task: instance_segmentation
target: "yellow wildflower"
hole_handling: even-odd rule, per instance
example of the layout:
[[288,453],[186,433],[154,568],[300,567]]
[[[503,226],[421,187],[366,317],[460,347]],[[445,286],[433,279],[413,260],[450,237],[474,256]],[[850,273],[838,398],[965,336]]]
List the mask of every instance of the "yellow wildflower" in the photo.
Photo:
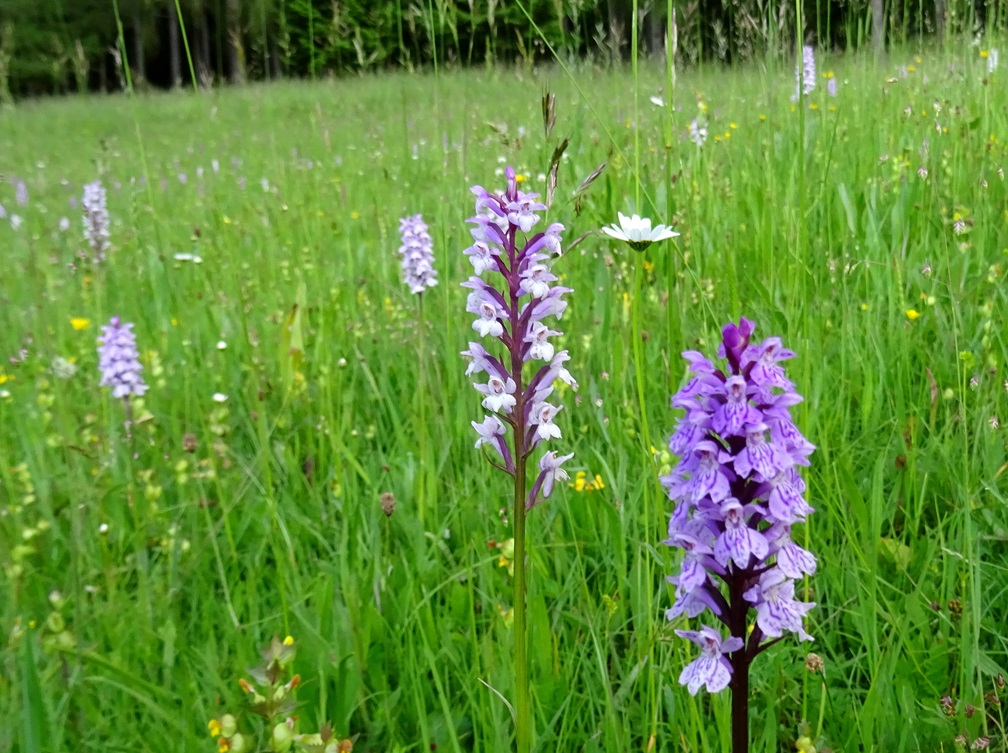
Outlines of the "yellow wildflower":
[[917,310],[913,309],[909,309],[905,311],[905,313],[907,318],[911,321],[918,319],[921,315]]
[[988,58],[989,54],[988,50],[984,49],[981,49],[979,54],[982,59],[984,59]]
[[522,183],[528,180],[528,176],[524,174],[520,173],[517,173],[515,177],[517,183]]
[[570,485],[576,492],[589,492],[604,489],[605,485],[600,475],[596,474],[593,478],[589,479],[585,471],[578,471],[575,476],[574,482]]
[[89,319],[80,317],[70,317],[70,323],[74,330],[79,331],[85,330],[89,327],[90,323]]
[[218,737],[221,733],[222,727],[220,723],[217,719],[211,719],[207,724],[208,729],[209,733],[212,737]]
[[508,573],[513,576],[514,572],[514,539],[512,538],[497,545],[501,553],[498,562],[498,567],[507,569]]
[[355,210],[351,212],[351,219],[355,220],[359,219],[360,215],[358,211]]
[[643,262],[644,270],[651,273],[654,269],[654,263],[649,261],[645,259]]
[[294,640],[292,636],[288,635],[283,639],[283,644],[286,646],[290,646],[294,644]]

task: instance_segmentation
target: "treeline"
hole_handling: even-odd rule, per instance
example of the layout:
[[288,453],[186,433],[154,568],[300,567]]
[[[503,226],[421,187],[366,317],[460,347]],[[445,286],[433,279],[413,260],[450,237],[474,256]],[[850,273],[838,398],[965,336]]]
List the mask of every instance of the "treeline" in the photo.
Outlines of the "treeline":
[[[162,87],[289,77],[318,77],[374,69],[532,62],[556,56],[612,64],[629,56],[632,0],[0,0],[0,99],[48,93],[126,88],[127,84]],[[802,3],[804,41],[824,47],[850,49],[870,42],[877,47],[926,35],[960,38],[992,26],[1004,30],[1008,14],[1008,0],[797,0]],[[678,56],[684,64],[710,59],[729,63],[769,54],[786,54],[794,44],[796,0],[673,0]],[[641,53],[665,54],[668,0],[640,0],[638,10]]]

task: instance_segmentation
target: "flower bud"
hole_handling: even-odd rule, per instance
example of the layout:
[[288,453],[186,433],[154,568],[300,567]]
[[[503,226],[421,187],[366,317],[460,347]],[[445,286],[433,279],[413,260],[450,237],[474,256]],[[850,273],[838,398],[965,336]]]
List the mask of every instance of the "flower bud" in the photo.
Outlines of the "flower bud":
[[58,610],[62,609],[66,602],[60,591],[56,590],[52,590],[49,594],[48,598],[50,603],[54,609]]
[[61,614],[58,612],[51,612],[47,618],[45,623],[46,627],[51,633],[58,634],[64,631],[66,626],[65,621]]
[[230,744],[229,753],[247,753],[251,748],[245,737],[240,732],[236,732],[229,740]]
[[286,722],[281,722],[276,725],[273,730],[271,740],[271,749],[277,753],[286,753],[292,746],[294,736],[293,732]]

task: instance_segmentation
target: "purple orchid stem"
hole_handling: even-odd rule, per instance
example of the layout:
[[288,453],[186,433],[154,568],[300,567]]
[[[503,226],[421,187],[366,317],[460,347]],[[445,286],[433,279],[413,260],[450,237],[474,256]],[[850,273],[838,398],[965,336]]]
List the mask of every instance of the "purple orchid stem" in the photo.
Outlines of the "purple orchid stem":
[[[550,258],[559,255],[562,225],[552,224],[543,232],[530,234],[546,206],[536,200],[538,195],[519,191],[516,173],[508,166],[506,193],[493,195],[480,186],[471,188],[476,197],[476,216],[470,219],[474,243],[465,251],[476,273],[462,285],[470,290],[466,310],[477,316],[472,326],[481,337],[496,339],[504,352],[498,357],[474,341],[463,354],[471,360],[465,374],[487,374],[487,383],[473,383],[488,413],[482,422],[471,422],[478,435],[476,447],[487,446],[489,462],[512,477],[514,486],[513,513],[514,537],[514,614],[517,752],[529,753],[533,734],[527,659],[526,613],[526,553],[525,524],[527,512],[551,494],[557,482],[569,478],[561,466],[571,455],[557,456],[555,451],[546,451],[538,461],[539,472],[530,490],[527,484],[528,459],[541,443],[560,437],[560,430],[553,421],[561,407],[548,402],[558,379],[575,389],[577,385],[563,364],[570,358],[566,351],[557,351],[548,338],[562,335],[542,322],[546,317],[560,318],[567,305],[561,298],[569,289],[550,285],[558,279],[549,269]],[[544,361],[528,380],[523,372],[526,362]],[[479,276],[496,272],[503,291]],[[506,425],[513,430],[509,446]]]
[[[676,507],[669,521],[667,545],[685,550],[680,575],[668,578],[676,587],[676,602],[667,612],[667,618],[696,617],[708,609],[728,630],[730,637],[723,641],[718,630],[704,625],[700,631],[675,631],[702,647],[701,656],[683,669],[679,679],[694,695],[702,685],[710,692],[732,689],[732,753],[748,753],[749,666],[756,656],[781,639],[785,632],[795,632],[800,639],[811,640],[802,623],[812,605],[794,600],[794,581],[816,571],[815,556],[791,541],[791,527],[813,511],[803,498],[805,485],[797,471],[814,449],[793,424],[788,408],[802,400],[778,363],[795,356],[774,336],[757,345],[749,344],[755,325],[744,318],[723,328],[718,354],[727,363],[721,369],[697,351],[684,353],[693,377],[673,398],[673,406],[685,410],[669,442],[669,449],[682,460],[662,481]],[[750,608],[757,612],[750,631]]]

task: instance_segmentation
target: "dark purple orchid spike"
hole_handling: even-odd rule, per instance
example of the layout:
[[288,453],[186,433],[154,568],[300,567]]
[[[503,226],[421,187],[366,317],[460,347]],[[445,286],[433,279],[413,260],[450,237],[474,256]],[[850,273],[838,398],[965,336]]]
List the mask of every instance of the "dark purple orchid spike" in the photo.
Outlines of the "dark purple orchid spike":
[[[679,679],[694,695],[703,685],[712,693],[730,686],[733,692],[732,719],[733,753],[748,751],[748,668],[753,658],[790,631],[809,641],[802,619],[814,605],[795,600],[795,580],[816,572],[816,558],[791,540],[791,527],[813,511],[803,497],[806,487],[798,472],[814,449],[793,424],[788,407],[802,401],[779,363],[795,356],[776,336],[752,345],[753,323],[743,318],[724,327],[717,355],[727,363],[719,368],[696,350],[683,353],[692,377],[672,399],[672,406],[684,410],[669,441],[669,448],[681,460],[662,481],[676,505],[669,521],[666,544],[684,551],[679,575],[667,578],[676,587],[674,604],[667,611],[667,618],[696,617],[708,610],[728,629],[728,639],[713,627],[677,633],[701,646],[701,656],[683,669]],[[754,624],[750,630],[750,609],[755,610]]]

